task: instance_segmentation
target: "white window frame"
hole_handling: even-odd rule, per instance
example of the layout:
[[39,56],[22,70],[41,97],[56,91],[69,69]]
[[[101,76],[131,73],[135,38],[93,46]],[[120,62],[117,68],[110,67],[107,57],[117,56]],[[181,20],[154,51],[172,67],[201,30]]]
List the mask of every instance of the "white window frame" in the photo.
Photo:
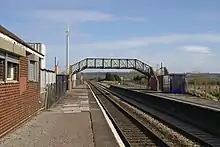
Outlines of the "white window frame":
[[[30,60],[28,58],[28,81],[37,82],[38,82],[39,77],[37,76],[39,76],[38,69],[39,66],[38,65],[39,62],[38,61]],[[34,62],[34,77],[30,77],[33,76],[29,74],[31,74],[30,71],[30,66],[31,62]]]
[[[19,71],[20,73],[19,68],[19,63],[20,65],[19,57],[14,56],[8,53],[0,51],[0,58],[4,60],[4,77],[3,81],[7,81],[5,82],[12,81],[19,81],[19,73],[20,75]],[[14,80],[14,69],[12,66],[11,71],[11,78],[8,78],[8,62],[11,62],[13,64],[18,64],[18,76],[16,80]]]
[[[13,67],[9,67],[9,63],[7,62],[7,81],[12,81],[14,78],[14,70],[13,65],[12,64],[14,63],[10,63],[12,66]],[[9,69],[10,71],[10,79],[8,76],[8,68],[11,68]]]
[[3,60],[3,76],[1,80],[0,78],[0,82],[4,82],[5,80],[5,59],[1,56],[1,52],[0,54],[0,59]]

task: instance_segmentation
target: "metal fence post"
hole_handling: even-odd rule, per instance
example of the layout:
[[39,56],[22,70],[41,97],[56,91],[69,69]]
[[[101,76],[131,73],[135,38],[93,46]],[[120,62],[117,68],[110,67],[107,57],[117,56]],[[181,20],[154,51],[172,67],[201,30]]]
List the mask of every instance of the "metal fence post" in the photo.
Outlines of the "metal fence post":
[[205,83],[205,97],[207,100],[207,80]]
[[194,80],[194,95],[196,95],[196,80]]
[[51,97],[51,84],[48,84],[48,95],[49,93],[48,100],[48,109],[51,105],[51,100],[52,102]]
[[45,109],[49,108],[48,107],[48,87],[44,88],[46,89],[45,94]]
[[218,91],[219,95],[218,93],[219,99],[220,101],[220,83],[218,86],[219,90]]

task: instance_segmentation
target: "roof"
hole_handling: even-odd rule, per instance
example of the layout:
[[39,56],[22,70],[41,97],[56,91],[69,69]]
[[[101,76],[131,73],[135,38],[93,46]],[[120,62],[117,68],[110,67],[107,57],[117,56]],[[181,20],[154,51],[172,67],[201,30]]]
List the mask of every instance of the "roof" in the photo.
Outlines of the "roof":
[[47,69],[43,68],[45,69],[41,69],[41,71],[52,72],[50,73],[55,73],[55,71]]
[[5,28],[1,25],[0,26],[0,33],[1,33],[8,36],[9,37],[13,39],[26,47],[39,54],[43,56],[45,56],[43,54],[37,51],[32,47],[29,45],[24,41],[14,34]]

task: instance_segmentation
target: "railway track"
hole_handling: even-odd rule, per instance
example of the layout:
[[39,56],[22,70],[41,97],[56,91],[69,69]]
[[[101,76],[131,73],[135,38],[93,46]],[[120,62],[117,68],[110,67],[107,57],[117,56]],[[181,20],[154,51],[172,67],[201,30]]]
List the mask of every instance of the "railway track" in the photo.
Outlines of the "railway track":
[[122,107],[113,101],[111,100],[110,96],[97,86],[90,83],[91,88],[102,105],[110,118],[123,141],[126,146],[137,147],[155,146],[166,147],[171,145],[149,130],[141,123],[133,117],[130,113],[125,111]]
[[140,98],[140,95],[135,97],[130,95],[132,94],[130,93],[126,94],[128,95],[123,95],[123,93],[117,92],[112,92],[111,90],[107,90],[109,91],[113,94],[119,97],[130,104],[143,111],[149,115],[155,118],[173,130],[174,130],[180,134],[181,134],[190,140],[191,140],[197,144],[199,146],[220,146],[220,139],[214,135],[211,134],[199,129],[193,125],[190,124],[190,123],[180,120],[173,115],[171,116],[167,114],[166,115],[166,111],[158,111],[155,105],[151,105],[150,103],[145,102],[144,97]]

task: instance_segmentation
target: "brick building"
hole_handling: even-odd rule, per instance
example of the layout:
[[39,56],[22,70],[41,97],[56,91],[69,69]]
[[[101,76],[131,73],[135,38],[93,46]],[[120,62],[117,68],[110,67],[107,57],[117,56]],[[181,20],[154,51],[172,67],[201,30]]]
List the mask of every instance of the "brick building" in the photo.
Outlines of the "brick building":
[[44,56],[15,35],[0,25],[0,136],[5,133],[16,125],[35,112],[41,108],[40,100],[40,68],[39,70],[41,60]]

